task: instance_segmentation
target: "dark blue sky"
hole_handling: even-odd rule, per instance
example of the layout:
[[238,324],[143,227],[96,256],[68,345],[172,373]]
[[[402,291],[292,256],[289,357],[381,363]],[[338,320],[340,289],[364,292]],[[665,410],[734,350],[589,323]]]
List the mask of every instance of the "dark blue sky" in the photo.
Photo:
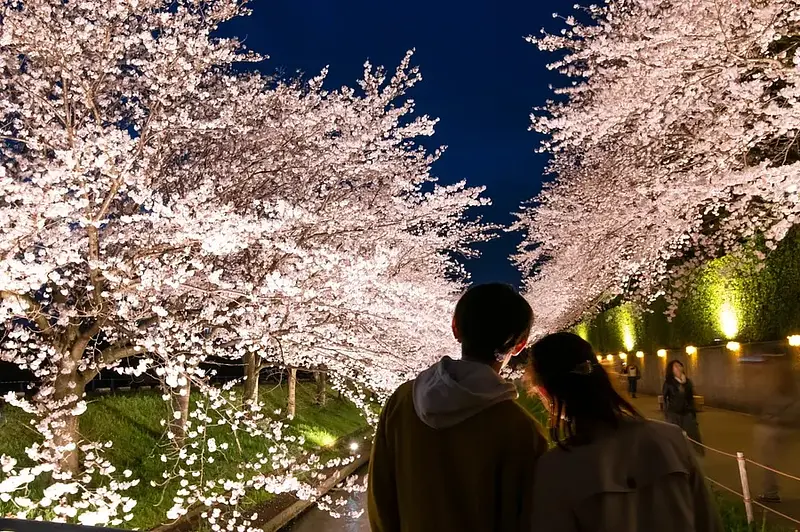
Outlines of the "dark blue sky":
[[[534,153],[538,138],[528,130],[530,110],[550,97],[549,84],[561,84],[556,75],[544,67],[549,58],[524,40],[524,36],[558,26],[551,13],[570,11],[574,0],[490,0],[478,1],[406,0],[402,2],[354,0],[254,0],[250,5],[253,15],[227,23],[223,34],[244,37],[248,48],[271,57],[258,68],[263,72],[281,71],[288,78],[300,71],[310,77],[329,64],[328,87],[353,86],[360,77],[365,59],[393,71],[408,49],[415,48],[414,64],[420,66],[423,80],[409,95],[417,101],[417,112],[441,118],[434,140],[437,145],[448,145],[447,151],[433,170],[443,184],[465,179],[472,185],[485,185],[494,204],[483,213],[489,221],[509,224],[520,202],[530,198],[540,189],[545,156]],[[496,280],[517,284],[520,276],[507,260],[519,241],[519,235],[509,235],[481,247],[484,256],[468,265],[476,282]]]

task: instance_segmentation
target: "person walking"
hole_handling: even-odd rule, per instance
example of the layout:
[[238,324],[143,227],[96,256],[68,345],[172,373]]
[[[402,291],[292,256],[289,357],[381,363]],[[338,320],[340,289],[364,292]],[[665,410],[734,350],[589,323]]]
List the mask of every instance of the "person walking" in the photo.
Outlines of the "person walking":
[[763,469],[763,491],[756,499],[763,503],[781,503],[779,488],[778,477],[773,470],[785,455],[787,442],[791,434],[791,429],[800,425],[800,399],[790,357],[783,355],[767,361],[767,376],[771,385],[756,424],[754,434],[760,461],[769,469]]
[[669,423],[679,426],[694,443],[695,450],[701,456],[705,455],[697,417],[697,410],[695,402],[693,384],[686,374],[684,366],[679,360],[673,360],[667,365],[665,379],[662,389],[662,394],[664,402],[664,408],[665,420]]
[[368,517],[372,532],[413,532],[512,531],[529,530],[533,487],[530,481],[538,457],[546,451],[547,443],[536,421],[516,402],[516,387],[499,376],[500,370],[525,347],[533,321],[532,307],[511,287],[499,283],[474,286],[464,294],[456,305],[452,324],[453,334],[461,346],[461,360],[446,356],[411,381],[400,386],[386,403],[380,415],[370,461],[368,491]]
[[550,435],[557,446],[539,459],[533,480],[534,491],[532,531],[573,532],[607,531],[622,532],[671,532],[675,531],[722,532],[724,528],[703,473],[687,439],[680,429],[664,422],[647,420],[615,390],[604,368],[598,363],[589,343],[573,333],[558,333],[543,338],[531,347],[530,381],[534,382],[550,410]]
[[639,369],[636,364],[630,364],[628,367],[627,377],[628,383],[628,391],[632,398],[636,398],[637,391],[638,381],[641,377]]

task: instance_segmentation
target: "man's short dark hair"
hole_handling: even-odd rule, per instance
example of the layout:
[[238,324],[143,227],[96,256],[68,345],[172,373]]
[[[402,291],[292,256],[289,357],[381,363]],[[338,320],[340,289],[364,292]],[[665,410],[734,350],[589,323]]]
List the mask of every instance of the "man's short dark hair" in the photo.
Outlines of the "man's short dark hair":
[[462,348],[462,355],[467,358],[486,363],[492,363],[498,354],[505,354],[529,336],[533,321],[533,312],[527,301],[510,285],[498,283],[475,285],[462,295],[455,308],[454,323]]

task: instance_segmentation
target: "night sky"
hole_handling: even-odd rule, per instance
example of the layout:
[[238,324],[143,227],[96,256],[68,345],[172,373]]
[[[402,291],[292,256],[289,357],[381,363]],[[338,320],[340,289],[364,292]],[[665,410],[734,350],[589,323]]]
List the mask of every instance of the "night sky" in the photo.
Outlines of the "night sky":
[[[221,33],[245,38],[247,48],[271,57],[258,68],[264,73],[280,72],[284,78],[293,77],[300,73],[309,78],[327,66],[331,67],[325,87],[353,86],[361,76],[365,59],[393,71],[408,49],[417,49],[412,63],[419,66],[424,80],[409,94],[416,102],[416,112],[440,118],[434,144],[449,146],[433,172],[445,184],[465,179],[473,186],[485,185],[494,205],[485,209],[484,219],[508,225],[519,203],[535,195],[540,188],[546,157],[534,152],[538,141],[536,134],[528,131],[529,112],[551,96],[547,84],[561,85],[564,81],[544,67],[550,58],[523,39],[541,28],[561,28],[552,17],[553,12],[568,13],[573,3],[562,0],[503,0],[465,1],[407,0],[400,2],[353,0],[254,0],[250,5],[253,15],[226,23]],[[497,281],[519,284],[519,274],[508,261],[521,237],[511,234],[481,247],[483,257],[467,265],[475,282]]]

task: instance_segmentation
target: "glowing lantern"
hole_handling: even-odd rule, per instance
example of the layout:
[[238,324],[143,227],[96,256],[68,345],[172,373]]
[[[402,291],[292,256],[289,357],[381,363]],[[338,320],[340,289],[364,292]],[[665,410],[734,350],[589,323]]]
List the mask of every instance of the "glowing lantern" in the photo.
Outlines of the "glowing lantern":
[[697,348],[694,346],[687,346],[685,350],[686,354],[691,356],[692,355],[696,355],[697,353]]
[[800,335],[792,335],[788,337],[788,339],[789,345],[793,347],[800,347]]
[[641,359],[644,358],[645,355],[643,351],[639,351],[636,353],[636,357]]
[[623,352],[620,352],[618,355],[621,360],[626,360],[627,358],[627,354]]
[[608,361],[613,361],[614,357],[614,355],[612,354],[608,354],[610,355],[606,355],[608,356],[606,357]]
[[657,356],[663,358],[665,358],[667,355],[667,351],[664,349],[659,349],[657,352]]
[[737,352],[741,349],[741,345],[737,342],[731,341],[732,342],[728,342],[726,346],[728,350],[732,351]]

